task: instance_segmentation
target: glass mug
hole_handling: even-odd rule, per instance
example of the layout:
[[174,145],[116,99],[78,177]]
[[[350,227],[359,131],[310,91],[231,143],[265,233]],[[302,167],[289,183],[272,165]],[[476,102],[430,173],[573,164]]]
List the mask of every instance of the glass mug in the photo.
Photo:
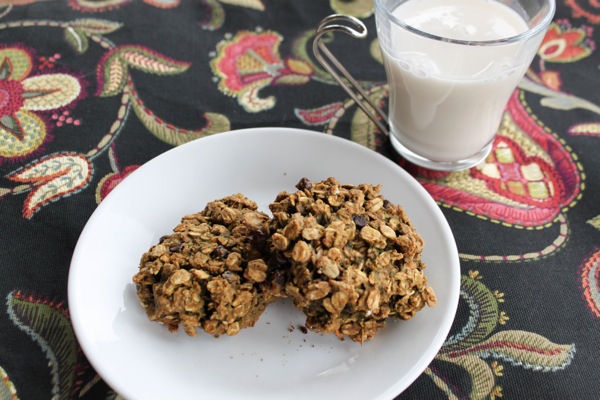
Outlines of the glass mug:
[[388,137],[394,149],[408,161],[430,169],[452,171],[470,168],[486,158],[490,151],[507,102],[535,56],[555,12],[555,0],[375,0],[375,22],[389,88],[389,107],[387,115],[372,102],[361,87],[325,46],[321,38],[327,32],[340,31],[357,38],[364,38],[368,34],[362,21],[348,15],[336,14],[325,18],[318,27],[313,46],[315,57]]

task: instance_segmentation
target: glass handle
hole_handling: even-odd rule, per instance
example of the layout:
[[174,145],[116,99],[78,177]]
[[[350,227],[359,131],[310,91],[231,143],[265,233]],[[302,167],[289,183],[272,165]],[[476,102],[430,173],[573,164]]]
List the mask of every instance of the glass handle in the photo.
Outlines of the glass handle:
[[[349,95],[382,132],[389,136],[388,121],[387,116],[369,97],[365,91],[360,85],[349,73],[346,69],[330,51],[322,40],[322,36],[329,32],[342,32],[351,36],[357,39],[363,39],[367,37],[367,28],[361,21],[354,17],[342,14],[333,14],[323,19],[319,24],[316,31],[316,35],[313,41],[313,52],[315,57],[322,66]],[[345,82],[340,75],[341,74],[346,80]]]

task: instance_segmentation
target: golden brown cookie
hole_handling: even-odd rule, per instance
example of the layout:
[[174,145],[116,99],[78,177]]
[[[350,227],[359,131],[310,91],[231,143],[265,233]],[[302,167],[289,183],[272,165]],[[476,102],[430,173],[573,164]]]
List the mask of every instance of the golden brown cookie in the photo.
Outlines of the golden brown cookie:
[[424,243],[401,207],[386,200],[380,193],[381,186],[362,184],[357,186],[341,185],[333,177],[315,184],[304,178],[298,183],[296,193],[281,192],[269,207],[273,214],[271,225],[271,257],[270,270],[287,271],[285,292],[293,299],[293,303],[307,315],[306,326],[314,332],[333,333],[341,339],[347,336],[353,341],[362,342],[373,337],[384,325],[389,316],[408,320],[426,305],[435,306],[436,297],[423,272],[425,265],[420,257]]
[[261,286],[267,279],[266,243],[269,233],[269,216],[257,210],[257,204],[240,194],[236,194],[208,203],[202,212],[185,216],[171,234],[164,237],[141,257],[139,270],[132,279],[137,284],[137,295],[150,320],[165,324],[172,331],[176,331],[180,324],[188,335],[195,336],[197,327],[216,336],[223,334],[235,335],[243,328],[252,327],[261,315],[271,298],[262,291]]

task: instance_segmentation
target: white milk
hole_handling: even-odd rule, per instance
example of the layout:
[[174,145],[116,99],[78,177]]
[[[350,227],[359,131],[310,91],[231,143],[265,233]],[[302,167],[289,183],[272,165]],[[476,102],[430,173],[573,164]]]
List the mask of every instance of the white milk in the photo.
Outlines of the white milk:
[[[535,52],[523,50],[521,43],[499,46],[466,46],[428,39],[393,25],[390,34],[391,50],[382,44],[382,53],[390,87],[389,114],[392,132],[404,146],[417,154],[434,161],[456,161],[473,157],[491,142],[499,125],[504,108],[510,95],[528,67]],[[513,10],[492,0],[410,0],[394,10],[393,15],[418,30],[438,36],[461,40],[485,41],[511,37],[528,30],[526,22]]]

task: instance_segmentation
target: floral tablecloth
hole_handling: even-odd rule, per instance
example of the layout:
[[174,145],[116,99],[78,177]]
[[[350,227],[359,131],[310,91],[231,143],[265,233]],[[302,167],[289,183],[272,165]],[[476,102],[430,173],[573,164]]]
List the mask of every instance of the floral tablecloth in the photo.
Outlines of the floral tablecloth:
[[118,397],[93,370],[78,344],[70,322],[67,283],[72,252],[89,216],[115,186],[146,161],[182,143],[233,129],[266,126],[299,127],[349,139],[388,156],[412,173],[437,201],[451,225],[460,253],[462,276],[459,309],[450,335],[433,362],[398,399],[424,398],[597,399],[600,395],[600,58],[595,45],[600,41],[600,8],[596,2],[558,0],[556,16],[531,67],[509,101],[492,153],[486,161],[468,171],[449,173],[431,172],[407,164],[391,152],[384,137],[315,61],[310,50],[315,27],[324,16],[341,12],[361,18],[369,28],[369,37],[361,42],[340,36],[327,37],[329,48],[350,68],[376,102],[387,107],[387,88],[374,28],[373,3],[369,0],[195,0],[85,0],[51,1],[20,0],[0,2],[0,297],[0,399],[105,399]]

